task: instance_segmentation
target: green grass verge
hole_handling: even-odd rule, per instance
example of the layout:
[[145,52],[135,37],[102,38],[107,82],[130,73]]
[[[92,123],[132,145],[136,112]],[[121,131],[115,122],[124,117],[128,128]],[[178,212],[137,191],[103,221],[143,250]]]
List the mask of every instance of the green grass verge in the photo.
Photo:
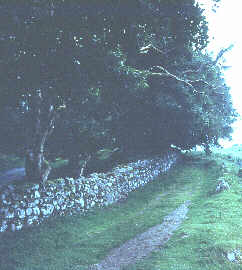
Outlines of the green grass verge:
[[[188,218],[179,229],[175,232],[173,236],[163,249],[157,252],[152,253],[150,257],[139,263],[133,266],[125,268],[125,270],[159,270],[195,270],[225,270],[242,270],[242,258],[237,258],[239,263],[230,263],[227,258],[227,253],[236,249],[242,251],[242,213],[241,209],[242,197],[242,182],[236,175],[238,168],[236,164],[223,159],[217,154],[212,156],[211,160],[215,158],[218,164],[224,161],[229,172],[224,174],[224,178],[230,185],[231,189],[217,194],[212,194],[216,186],[216,181],[219,171],[216,172],[216,167],[212,168],[207,168],[205,161],[204,168],[198,167],[191,168],[191,181],[195,181],[196,184],[194,188],[192,203],[188,214]],[[188,168],[184,168],[185,175],[189,172]],[[195,156],[201,156],[201,154],[196,153]],[[193,177],[196,170],[197,176]],[[196,163],[202,164],[202,161]]]
[[234,270],[241,269],[241,265],[230,263],[223,257],[227,252],[236,248],[242,249],[242,214],[240,210],[242,200],[240,191],[239,180],[235,174],[237,169],[231,162],[226,160],[226,164],[230,171],[225,177],[231,186],[231,190],[215,195],[210,194],[216,186],[217,180],[221,173],[220,163],[225,161],[216,156],[216,162],[202,158],[198,155],[188,162],[173,169],[166,175],[135,192],[131,193],[127,201],[102,209],[96,209],[84,216],[75,216],[51,218],[42,225],[13,233],[0,234],[0,254],[1,270],[83,270],[90,264],[97,263],[106,256],[111,249],[117,247],[126,241],[145,231],[154,225],[162,223],[163,218],[186,200],[191,200],[191,204],[188,218],[174,234],[163,250],[156,252],[141,262],[126,269],[145,270],[162,269],[166,270],[179,269],[204,269],[230,269]]
[[242,145],[241,145],[236,144],[229,148],[221,148],[223,149],[217,148],[213,148],[213,152],[215,156],[219,157],[223,157],[225,159],[235,162],[239,165],[242,166]]

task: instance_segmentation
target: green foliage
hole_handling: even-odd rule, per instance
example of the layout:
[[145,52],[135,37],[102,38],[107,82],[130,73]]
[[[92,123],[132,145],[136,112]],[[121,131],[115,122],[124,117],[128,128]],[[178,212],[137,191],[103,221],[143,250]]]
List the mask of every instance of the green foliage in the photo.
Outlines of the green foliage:
[[119,150],[119,148],[114,148],[116,149],[103,149],[99,150],[96,154],[98,158],[98,159],[103,160],[109,159],[113,154],[115,152]]
[[[208,42],[207,23],[202,10],[194,0],[169,0],[100,1],[53,1],[31,1],[20,6],[17,2],[1,3],[0,20],[1,49],[0,66],[1,105],[10,107],[21,120],[21,126],[25,129],[17,128],[24,139],[22,150],[27,145],[36,145],[40,134],[51,133],[48,129],[51,122],[50,110],[61,117],[55,121],[55,129],[47,145],[48,154],[54,158],[60,155],[69,158],[73,155],[77,161],[79,154],[94,153],[103,148],[113,148],[118,147],[124,152],[159,152],[168,148],[172,144],[184,149],[190,149],[197,145],[216,145],[219,138],[229,138],[231,131],[231,125],[236,118],[236,114],[232,106],[229,88],[225,85],[220,66],[205,52]],[[40,120],[41,132],[35,128]],[[12,125],[6,130],[12,130]]]

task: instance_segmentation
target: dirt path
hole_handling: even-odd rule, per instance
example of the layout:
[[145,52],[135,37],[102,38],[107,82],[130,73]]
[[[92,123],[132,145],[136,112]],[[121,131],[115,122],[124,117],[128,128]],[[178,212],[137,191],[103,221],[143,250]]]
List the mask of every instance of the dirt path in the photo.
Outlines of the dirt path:
[[189,209],[188,208],[190,201],[186,201],[186,202],[165,217],[163,223],[155,226],[151,228],[147,231],[128,241],[118,248],[113,249],[108,256],[98,264],[92,265],[87,270],[121,270],[122,268],[135,263],[150,254],[151,252],[161,248],[170,238],[172,234],[172,232],[176,230],[186,217],[186,215]]

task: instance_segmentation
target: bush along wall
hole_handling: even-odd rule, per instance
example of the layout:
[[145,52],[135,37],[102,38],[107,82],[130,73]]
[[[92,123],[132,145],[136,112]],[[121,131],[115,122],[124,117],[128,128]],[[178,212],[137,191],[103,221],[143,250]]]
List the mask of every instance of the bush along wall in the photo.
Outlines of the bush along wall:
[[21,230],[24,227],[40,223],[47,218],[54,215],[71,215],[77,213],[84,213],[94,206],[100,207],[109,205],[127,197],[128,193],[144,185],[169,169],[177,160],[179,154],[175,152],[170,152],[162,157],[158,157],[147,160],[140,160],[116,167],[111,171],[107,173],[94,173],[86,177],[81,177],[77,179],[70,178],[62,179],[58,179],[54,181],[48,181],[44,185],[34,184],[31,186],[21,186],[21,188],[14,185],[0,186],[0,232]]

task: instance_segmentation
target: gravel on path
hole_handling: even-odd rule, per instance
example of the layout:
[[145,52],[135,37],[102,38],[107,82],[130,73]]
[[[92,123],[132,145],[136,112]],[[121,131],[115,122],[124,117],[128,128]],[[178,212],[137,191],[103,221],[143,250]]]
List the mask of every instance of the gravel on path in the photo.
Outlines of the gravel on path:
[[186,217],[188,211],[188,207],[191,201],[187,201],[165,217],[163,223],[155,226],[151,228],[147,231],[143,233],[128,241],[119,247],[114,249],[109,253],[107,257],[98,264],[92,265],[87,270],[120,270],[124,267],[133,264],[147,256],[152,252],[156,250],[161,249],[164,244],[169,240],[172,235],[173,231],[177,229]]

